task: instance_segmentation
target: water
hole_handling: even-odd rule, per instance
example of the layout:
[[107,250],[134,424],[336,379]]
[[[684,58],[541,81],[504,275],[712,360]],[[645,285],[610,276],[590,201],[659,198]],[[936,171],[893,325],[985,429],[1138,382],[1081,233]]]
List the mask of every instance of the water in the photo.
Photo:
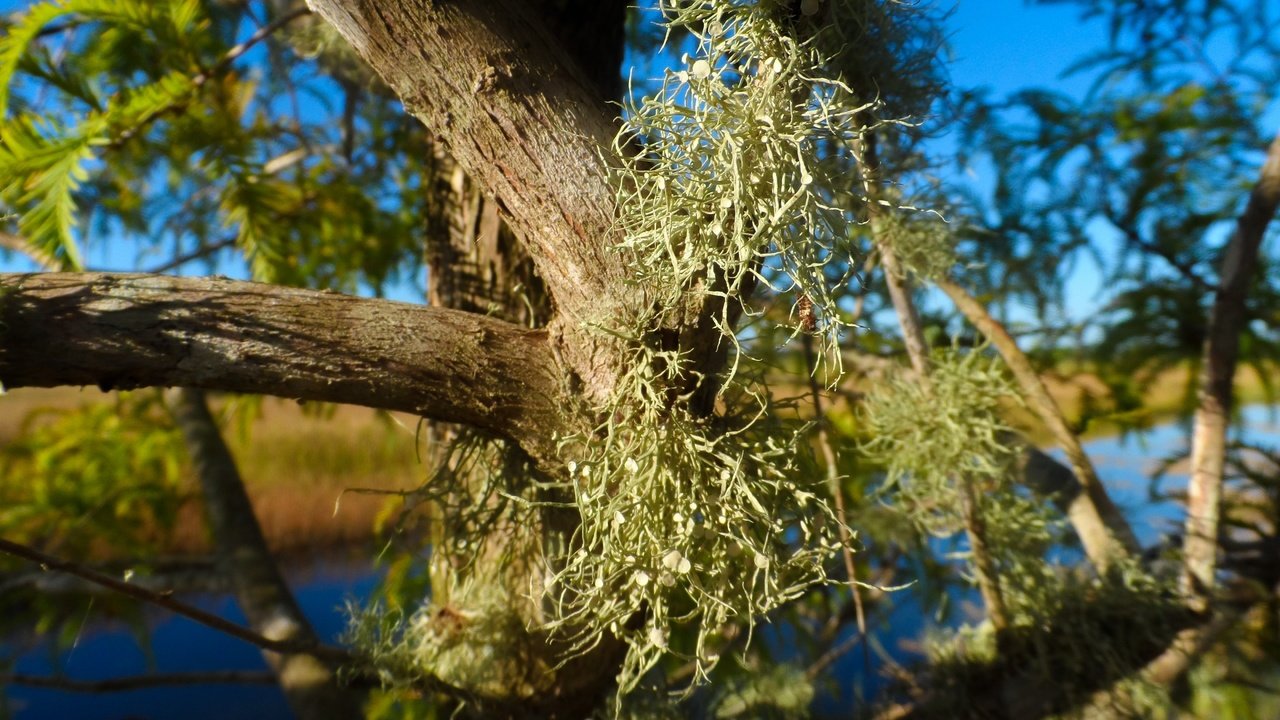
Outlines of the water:
[[[1150,478],[1168,458],[1188,455],[1189,427],[1178,423],[1168,423],[1140,432],[1089,441],[1085,448],[1115,504],[1122,509],[1141,545],[1149,548],[1171,533],[1181,533],[1185,515],[1183,505],[1165,498],[1172,491],[1186,488],[1185,460],[1166,473],[1158,488],[1160,496],[1153,496]],[[930,632],[954,628],[971,619],[982,603],[975,589],[955,588],[947,593],[954,611],[940,619],[922,611],[919,595],[909,590],[889,595],[892,606],[885,621],[869,631],[897,663],[908,664],[921,658],[919,642]],[[816,715],[847,717],[850,704],[856,702],[860,693],[872,699],[887,685],[883,673],[886,663],[874,652],[864,654],[860,647],[842,657],[830,669],[813,707]],[[1231,439],[1267,446],[1280,446],[1280,408],[1256,405],[1241,409],[1242,420]],[[1068,548],[1056,552],[1052,560],[1066,564],[1080,563],[1084,556],[1078,549]],[[852,639],[856,629],[848,628],[838,642]],[[1066,461],[1061,452],[1051,452],[1058,460]],[[940,545],[935,545],[934,552],[945,552]]]
[[[83,632],[74,648],[52,658],[46,648],[24,653],[12,669],[13,673],[46,677],[54,675],[60,667],[64,676],[81,681],[140,675],[150,672],[203,672],[227,670],[264,671],[268,669],[258,648],[177,615],[158,615],[150,625],[150,660],[131,631],[118,625],[91,626]],[[264,720],[291,717],[282,692],[274,685],[223,684],[161,687],[111,693],[74,693],[10,685],[5,691],[16,720],[79,718],[173,720]],[[368,563],[328,563],[293,569],[286,576],[300,604],[319,635],[332,643],[345,627],[344,600],[366,600],[378,579],[368,571]],[[184,600],[237,623],[246,624],[244,617],[229,596],[185,596]]]
[[[47,647],[28,651],[20,656],[11,672],[46,677],[60,671],[68,677],[86,680],[138,675],[150,672],[191,672],[225,670],[267,670],[258,649],[181,617],[156,614],[151,625],[150,659],[127,628],[116,626],[90,626],[84,630],[74,648],[52,657]],[[16,686],[5,689],[15,720],[78,718],[176,720],[269,719],[290,717],[282,693],[272,685],[212,685],[151,688],[119,693],[83,694]],[[1125,510],[1142,544],[1149,545],[1182,526],[1182,507],[1170,501],[1153,501],[1149,493],[1149,474],[1168,456],[1185,450],[1187,429],[1171,423],[1136,435],[1091,441],[1086,446],[1114,500]],[[287,573],[301,605],[321,636],[333,642],[344,628],[343,602],[367,599],[377,580],[365,563],[327,561]],[[857,648],[832,664],[813,709],[820,715],[845,714],[860,691],[872,697],[885,684],[880,673],[884,661]],[[897,662],[909,662],[918,656],[916,643],[927,631],[964,621],[965,612],[954,612],[940,623],[922,610],[917,595],[905,591],[891,596],[892,607],[876,632],[876,639]],[[1237,439],[1280,445],[1280,428],[1273,408],[1256,406],[1243,409],[1245,431]],[[205,609],[242,624],[245,620],[230,598],[205,595],[184,598]],[[761,639],[785,658],[794,647],[793,628],[780,624],[763,628]],[[1161,487],[1165,491],[1185,486],[1186,474],[1172,472]],[[954,605],[976,602],[974,594],[961,591],[952,595]]]

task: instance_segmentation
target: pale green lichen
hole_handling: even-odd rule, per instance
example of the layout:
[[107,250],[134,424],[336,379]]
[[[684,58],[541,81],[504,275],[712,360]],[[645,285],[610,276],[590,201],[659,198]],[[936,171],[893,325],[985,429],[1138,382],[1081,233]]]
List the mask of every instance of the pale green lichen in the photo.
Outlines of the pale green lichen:
[[863,457],[886,468],[886,491],[923,528],[934,535],[949,535],[960,530],[963,523],[957,478],[963,476],[984,492],[1007,489],[1017,450],[1010,445],[1010,428],[1003,418],[1003,409],[1019,399],[998,358],[980,349],[935,352],[928,381],[902,374],[878,385],[868,395],[861,411],[867,440],[860,448]]
[[[859,97],[833,73],[813,44],[799,40],[778,2],[662,2],[667,27],[687,29],[694,41],[681,66],[666,73],[656,93],[630,109],[616,147],[623,161],[616,169],[619,245],[648,304],[598,329],[616,347],[626,348],[612,390],[601,403],[566,409],[566,416],[593,418],[559,444],[568,479],[533,478],[530,469],[487,467],[483,493],[452,509],[458,518],[483,517],[501,506],[507,518],[526,517],[546,533],[537,542],[544,565],[529,595],[540,593],[547,620],[538,628],[569,644],[569,654],[584,653],[611,636],[625,640],[629,649],[617,683],[623,695],[634,689],[662,658],[674,655],[692,662],[694,683],[703,680],[725,650],[722,634],[727,625],[752,627],[759,618],[827,579],[825,566],[838,548],[838,527],[806,445],[804,425],[780,421],[761,378],[767,368],[744,352],[734,323],[739,311],[753,314],[749,294],[755,286],[813,306],[812,322],[792,313],[792,331],[813,333],[829,380],[840,377],[840,341],[851,325],[839,303],[855,263],[856,224],[865,214],[865,173],[858,171],[861,134],[877,124],[875,97]],[[654,340],[673,318],[709,298],[726,300],[712,319],[731,360],[716,379],[718,413],[690,407],[690,378],[705,380],[690,354]],[[419,669],[484,684],[484,678],[437,649],[444,641],[430,634],[432,608],[398,625],[404,632],[386,653]],[[456,519],[472,544],[486,523]],[[573,513],[569,532],[560,532],[547,514]]]

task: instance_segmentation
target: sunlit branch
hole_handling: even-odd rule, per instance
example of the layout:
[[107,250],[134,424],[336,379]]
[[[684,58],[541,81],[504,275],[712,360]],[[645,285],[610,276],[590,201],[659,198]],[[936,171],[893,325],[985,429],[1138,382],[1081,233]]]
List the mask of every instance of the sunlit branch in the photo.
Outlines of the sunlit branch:
[[1063,449],[1084,491],[1080,496],[1081,502],[1073,504],[1068,511],[1077,527],[1088,528],[1079,535],[1087,553],[1099,570],[1105,570],[1113,559],[1139,552],[1137,540],[1127,522],[1111,500],[1076,435],[1070,431],[1063,415],[1029,360],[1003,326],[969,293],[951,281],[939,278],[935,283],[978,330],[989,339],[1004,359],[1033,409],[1049,429],[1055,440]]
[[1280,205],[1280,134],[1271,143],[1259,177],[1224,254],[1219,287],[1216,294],[1204,346],[1198,405],[1194,420],[1184,549],[1185,563],[1183,589],[1196,607],[1201,607],[1214,586],[1219,537],[1220,510],[1226,454],[1226,434],[1233,403],[1233,388],[1241,336],[1245,322],[1245,304],[1250,285],[1257,273],[1259,251],[1266,229]]
[[0,383],[9,388],[96,385],[104,389],[134,389],[142,387],[187,387],[360,405],[477,426],[513,440],[538,461],[554,461],[555,452],[549,420],[558,416],[561,378],[545,334],[471,313],[345,295],[216,278],[185,278],[135,274],[85,273],[0,274],[0,318],[5,332],[0,348]]

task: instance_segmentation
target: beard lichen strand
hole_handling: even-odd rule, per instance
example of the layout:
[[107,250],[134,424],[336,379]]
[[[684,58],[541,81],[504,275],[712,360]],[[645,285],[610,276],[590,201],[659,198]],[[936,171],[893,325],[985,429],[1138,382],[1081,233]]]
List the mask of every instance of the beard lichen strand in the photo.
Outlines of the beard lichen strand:
[[[666,75],[657,94],[632,110],[616,146],[622,156],[638,145],[642,152],[616,169],[618,253],[625,253],[632,273],[625,292],[576,304],[549,327],[549,342],[565,382],[563,416],[580,425],[558,429],[555,454],[566,475],[521,489],[519,473],[504,480],[509,507],[576,514],[577,522],[545,539],[547,630],[575,652],[585,652],[603,637],[621,637],[629,649],[617,682],[625,695],[672,647],[674,632],[688,626],[696,680],[703,680],[725,650],[719,630],[729,623],[747,624],[826,578],[824,565],[837,549],[837,521],[824,499],[821,475],[802,473],[804,428],[786,428],[771,417],[768,393],[759,391],[759,365],[741,351],[735,329],[747,279],[811,300],[815,313],[796,330],[812,325],[837,377],[842,314],[824,270],[829,263],[849,261],[846,227],[854,215],[832,199],[849,195],[840,178],[857,159],[857,113],[868,107],[836,78],[826,77],[823,59],[767,11],[773,3],[712,2],[664,4],[667,24],[692,28],[699,47],[684,69]],[[702,417],[687,407],[688,379],[699,372],[717,375],[718,415]],[[699,365],[690,352],[697,343],[724,347],[730,369]],[[674,322],[677,342],[654,342],[654,333]],[[822,144],[842,147],[841,164],[821,155]],[[542,258],[554,274],[568,259]]]
[[[846,141],[861,131],[852,120],[864,109],[838,80],[822,76],[822,59],[794,39],[758,5],[715,2],[666,6],[668,24],[690,26],[699,42],[697,58],[684,58],[688,69],[666,75],[657,94],[633,109],[615,148],[643,145],[642,156],[624,163],[616,174],[622,251],[634,259],[632,280],[654,302],[606,331],[627,344],[627,360],[605,402],[596,407],[597,428],[565,439],[562,448],[580,521],[555,578],[557,613],[550,627],[567,630],[582,649],[604,632],[625,638],[630,649],[618,683],[625,694],[669,650],[672,633],[682,624],[692,625],[696,679],[703,679],[719,657],[718,628],[729,622],[748,623],[825,578],[824,562],[835,550],[836,519],[820,496],[821,482],[810,483],[798,473],[799,435],[782,433],[767,420],[769,400],[751,393],[750,373],[735,369],[744,358],[734,330],[744,277],[770,282],[761,268],[768,262],[782,269],[783,291],[793,289],[822,310],[801,318],[801,330],[816,329],[837,370],[841,312],[821,270],[828,262],[849,260],[836,254],[849,213],[828,202],[838,178],[819,158],[818,138]],[[704,332],[729,349],[733,362],[717,390],[725,412],[712,423],[683,406],[689,376],[700,371],[688,337],[665,343],[661,329],[673,320],[688,322],[690,293],[723,299]],[[708,272],[719,275],[724,283],[704,282]]]

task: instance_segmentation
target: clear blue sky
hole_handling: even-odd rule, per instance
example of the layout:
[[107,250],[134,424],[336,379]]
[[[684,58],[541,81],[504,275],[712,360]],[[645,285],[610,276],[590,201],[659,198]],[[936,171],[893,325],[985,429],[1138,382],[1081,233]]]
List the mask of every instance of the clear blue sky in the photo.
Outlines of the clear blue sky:
[[954,4],[955,9],[948,23],[953,56],[950,75],[958,87],[988,86],[1002,94],[1027,86],[1050,87],[1073,94],[1083,94],[1087,82],[1078,78],[1064,80],[1060,75],[1069,65],[1087,52],[1103,47],[1107,40],[1106,27],[1098,22],[1084,24],[1079,21],[1077,8],[1069,5],[1031,5],[1023,0],[962,0]]

